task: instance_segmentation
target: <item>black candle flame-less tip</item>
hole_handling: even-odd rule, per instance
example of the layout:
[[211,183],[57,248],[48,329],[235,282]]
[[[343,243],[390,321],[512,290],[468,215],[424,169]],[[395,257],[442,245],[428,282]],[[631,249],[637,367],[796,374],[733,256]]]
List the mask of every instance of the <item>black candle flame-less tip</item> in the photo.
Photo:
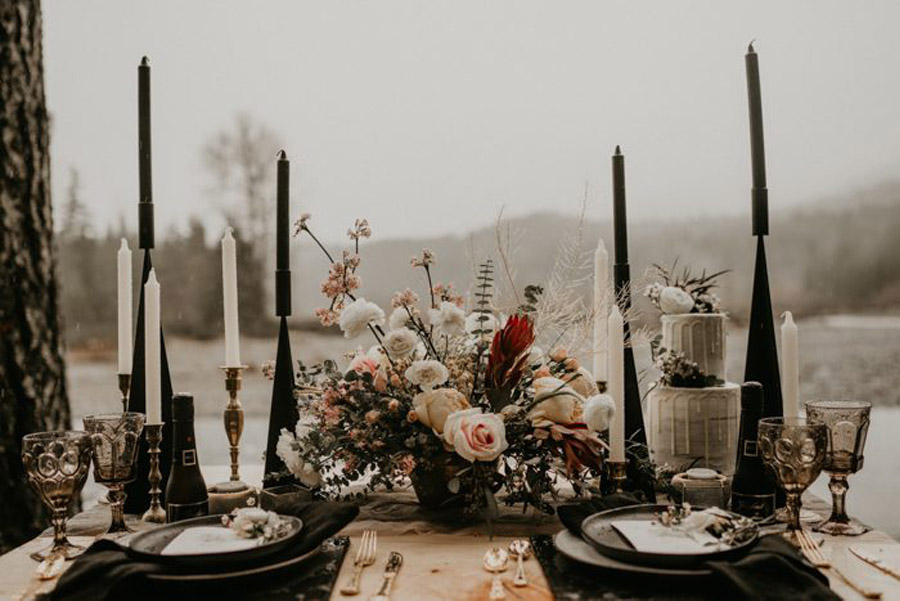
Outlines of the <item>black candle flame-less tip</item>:
[[146,55],[142,57],[141,62],[141,66],[149,66],[149,60],[147,56]]
[[621,150],[620,145],[617,145],[615,149],[615,153],[614,154],[618,156],[623,154],[622,153]]
[[287,156],[285,150],[281,149],[277,154],[278,161],[279,160],[287,160]]
[[756,40],[755,39],[751,40],[748,46],[748,53],[755,53],[755,50],[753,46]]

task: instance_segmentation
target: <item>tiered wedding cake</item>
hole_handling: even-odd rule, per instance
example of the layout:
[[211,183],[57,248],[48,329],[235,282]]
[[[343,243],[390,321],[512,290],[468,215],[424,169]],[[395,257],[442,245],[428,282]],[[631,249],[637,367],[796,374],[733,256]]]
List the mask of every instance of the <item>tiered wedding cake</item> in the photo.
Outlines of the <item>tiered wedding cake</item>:
[[[717,300],[707,293],[699,294],[692,290],[655,285],[655,290],[648,289],[648,295],[666,314],[661,317],[662,333],[657,364],[662,373],[661,379],[648,395],[650,420],[649,442],[654,461],[659,465],[667,464],[676,469],[692,466],[710,468],[730,476],[734,470],[740,414],[740,385],[727,382],[725,371],[725,314],[717,312]],[[687,312],[699,307],[711,312]]]

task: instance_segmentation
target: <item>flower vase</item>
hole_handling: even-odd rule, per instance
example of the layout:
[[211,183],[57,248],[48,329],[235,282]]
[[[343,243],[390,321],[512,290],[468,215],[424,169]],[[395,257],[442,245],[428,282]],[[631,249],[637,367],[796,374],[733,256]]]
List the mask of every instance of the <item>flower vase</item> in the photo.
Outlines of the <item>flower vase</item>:
[[419,461],[410,476],[414,490],[420,505],[427,509],[440,509],[461,506],[463,497],[458,489],[455,493],[450,490],[450,482],[456,477],[460,467],[454,463],[449,453],[443,452],[433,456]]

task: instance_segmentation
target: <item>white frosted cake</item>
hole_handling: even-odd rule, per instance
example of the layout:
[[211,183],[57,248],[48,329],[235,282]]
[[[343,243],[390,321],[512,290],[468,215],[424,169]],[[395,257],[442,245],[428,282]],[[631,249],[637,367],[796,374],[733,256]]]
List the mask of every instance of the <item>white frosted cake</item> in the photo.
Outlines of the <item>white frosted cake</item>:
[[654,461],[659,465],[666,464],[677,469],[693,466],[710,468],[730,476],[734,471],[740,412],[740,385],[727,382],[725,371],[725,315],[720,313],[690,313],[662,316],[662,332],[661,349],[682,354],[687,361],[692,362],[708,376],[714,376],[720,384],[698,388],[669,386],[659,383],[648,394],[649,418],[649,444]]

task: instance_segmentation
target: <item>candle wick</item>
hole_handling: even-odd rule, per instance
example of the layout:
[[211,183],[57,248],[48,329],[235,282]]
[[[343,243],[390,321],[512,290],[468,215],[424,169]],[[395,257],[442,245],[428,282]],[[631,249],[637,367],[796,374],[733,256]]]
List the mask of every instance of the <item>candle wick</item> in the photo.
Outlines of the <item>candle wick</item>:
[[748,46],[748,53],[755,53],[755,51],[753,45],[756,40],[755,38],[751,40]]
[[617,145],[615,151],[615,155],[622,155],[621,150],[619,145]]
[[145,56],[147,55],[143,56],[141,62],[141,66],[149,66],[149,60],[147,56]]
[[278,160],[287,160],[286,152],[283,149],[278,152],[277,156]]

